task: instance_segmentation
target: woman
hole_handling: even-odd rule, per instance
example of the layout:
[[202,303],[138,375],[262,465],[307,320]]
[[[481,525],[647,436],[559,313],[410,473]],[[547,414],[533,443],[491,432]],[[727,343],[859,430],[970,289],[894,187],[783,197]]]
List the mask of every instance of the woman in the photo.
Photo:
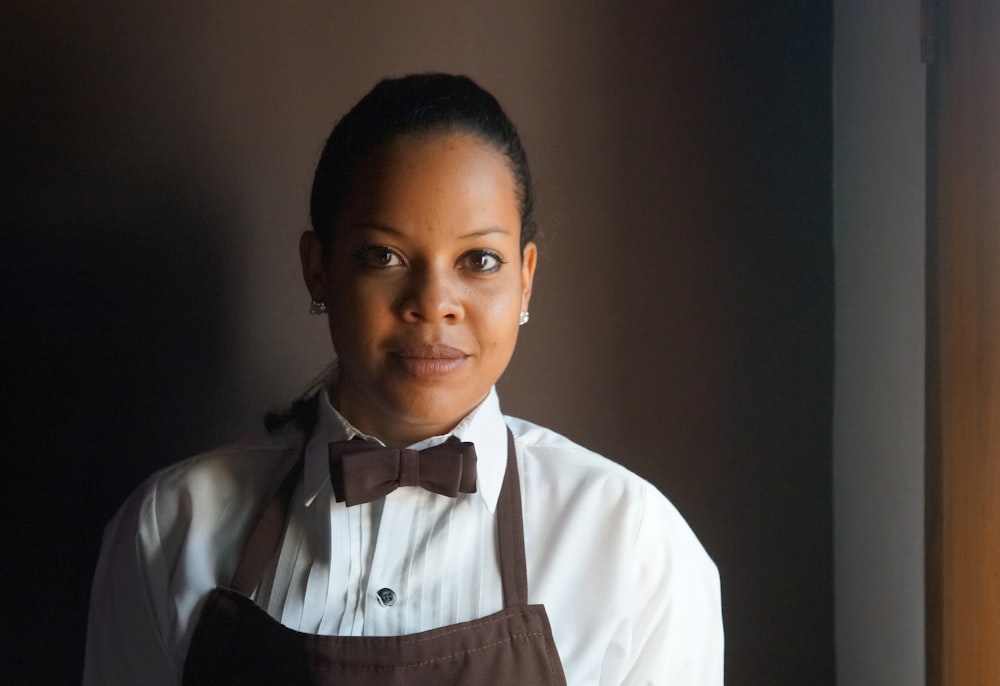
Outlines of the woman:
[[314,174],[311,207],[312,228],[299,241],[304,277],[315,313],[327,315],[337,362],[335,371],[285,415],[270,418],[271,440],[201,455],[156,474],[131,497],[107,528],[92,597],[85,682],[94,684],[315,683],[722,684],[722,635],[717,571],[681,517],[654,487],[624,469],[544,428],[502,415],[494,386],[512,356],[520,324],[526,324],[537,255],[529,167],[515,129],[493,97],[465,77],[432,74],[382,81],[336,125]]

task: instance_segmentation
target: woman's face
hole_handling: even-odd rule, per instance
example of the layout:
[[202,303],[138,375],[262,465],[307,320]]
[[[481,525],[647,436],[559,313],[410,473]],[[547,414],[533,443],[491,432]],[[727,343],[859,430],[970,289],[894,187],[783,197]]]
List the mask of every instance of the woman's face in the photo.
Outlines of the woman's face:
[[516,345],[520,311],[527,310],[537,255],[533,242],[520,249],[520,219],[514,179],[504,156],[479,138],[465,133],[405,135],[374,154],[360,166],[325,260],[315,234],[304,234],[301,247],[306,281],[313,298],[327,303],[330,332],[339,362],[338,409],[358,428],[391,444],[402,445],[449,431],[484,398],[505,369]]

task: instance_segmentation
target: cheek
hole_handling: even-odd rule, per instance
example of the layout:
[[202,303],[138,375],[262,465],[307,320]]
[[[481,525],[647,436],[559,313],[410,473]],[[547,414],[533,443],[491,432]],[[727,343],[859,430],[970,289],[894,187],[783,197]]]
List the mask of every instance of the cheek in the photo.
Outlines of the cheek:
[[372,341],[378,337],[378,332],[383,328],[388,317],[389,306],[385,299],[385,293],[376,288],[366,284],[354,281],[335,284],[335,296],[331,301],[329,313],[329,324],[331,336],[335,346],[339,351],[356,350],[364,350],[370,346]]
[[390,306],[391,290],[386,284],[370,279],[344,279],[333,285],[335,296],[333,300],[337,307],[340,315],[348,319],[364,320],[371,316],[376,316],[384,311]]
[[519,300],[511,297],[508,292],[481,303],[479,310],[487,332],[486,340],[481,343],[491,352],[507,352],[513,347],[518,329],[517,324],[517,317],[519,310]]
[[495,323],[498,328],[506,328],[504,325],[510,317],[512,302],[509,298],[497,298],[491,302],[487,309],[486,315]]

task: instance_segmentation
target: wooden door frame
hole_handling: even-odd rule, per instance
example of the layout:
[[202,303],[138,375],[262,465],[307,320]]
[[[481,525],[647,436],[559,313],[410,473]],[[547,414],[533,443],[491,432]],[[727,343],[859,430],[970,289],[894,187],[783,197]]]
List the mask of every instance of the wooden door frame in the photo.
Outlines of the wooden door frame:
[[1000,47],[1000,11],[995,0],[932,0],[936,42],[928,67],[927,218],[926,583],[927,686],[971,686],[1000,684]]

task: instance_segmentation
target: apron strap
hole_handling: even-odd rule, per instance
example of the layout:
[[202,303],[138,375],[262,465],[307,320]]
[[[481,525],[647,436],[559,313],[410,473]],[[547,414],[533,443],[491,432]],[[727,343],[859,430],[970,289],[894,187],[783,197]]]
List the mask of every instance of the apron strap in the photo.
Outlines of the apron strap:
[[508,427],[508,452],[506,468],[497,507],[497,524],[500,568],[505,607],[509,608],[527,605],[527,579],[521,494],[513,435]]
[[260,582],[267,567],[276,558],[285,528],[288,516],[288,508],[296,485],[302,472],[306,440],[300,449],[290,451],[278,468],[272,481],[277,486],[269,493],[264,507],[251,534],[247,540],[238,566],[229,586],[249,598]]
[[[229,586],[249,598],[260,582],[267,567],[272,564],[278,552],[287,522],[289,505],[296,485],[301,477],[306,440],[301,449],[290,451],[277,470],[273,482],[278,484],[268,496],[265,505],[253,530],[246,543],[237,569]],[[521,494],[513,435],[507,428],[508,441],[507,462],[497,508],[497,528],[500,570],[505,608],[527,605],[527,579]]]

